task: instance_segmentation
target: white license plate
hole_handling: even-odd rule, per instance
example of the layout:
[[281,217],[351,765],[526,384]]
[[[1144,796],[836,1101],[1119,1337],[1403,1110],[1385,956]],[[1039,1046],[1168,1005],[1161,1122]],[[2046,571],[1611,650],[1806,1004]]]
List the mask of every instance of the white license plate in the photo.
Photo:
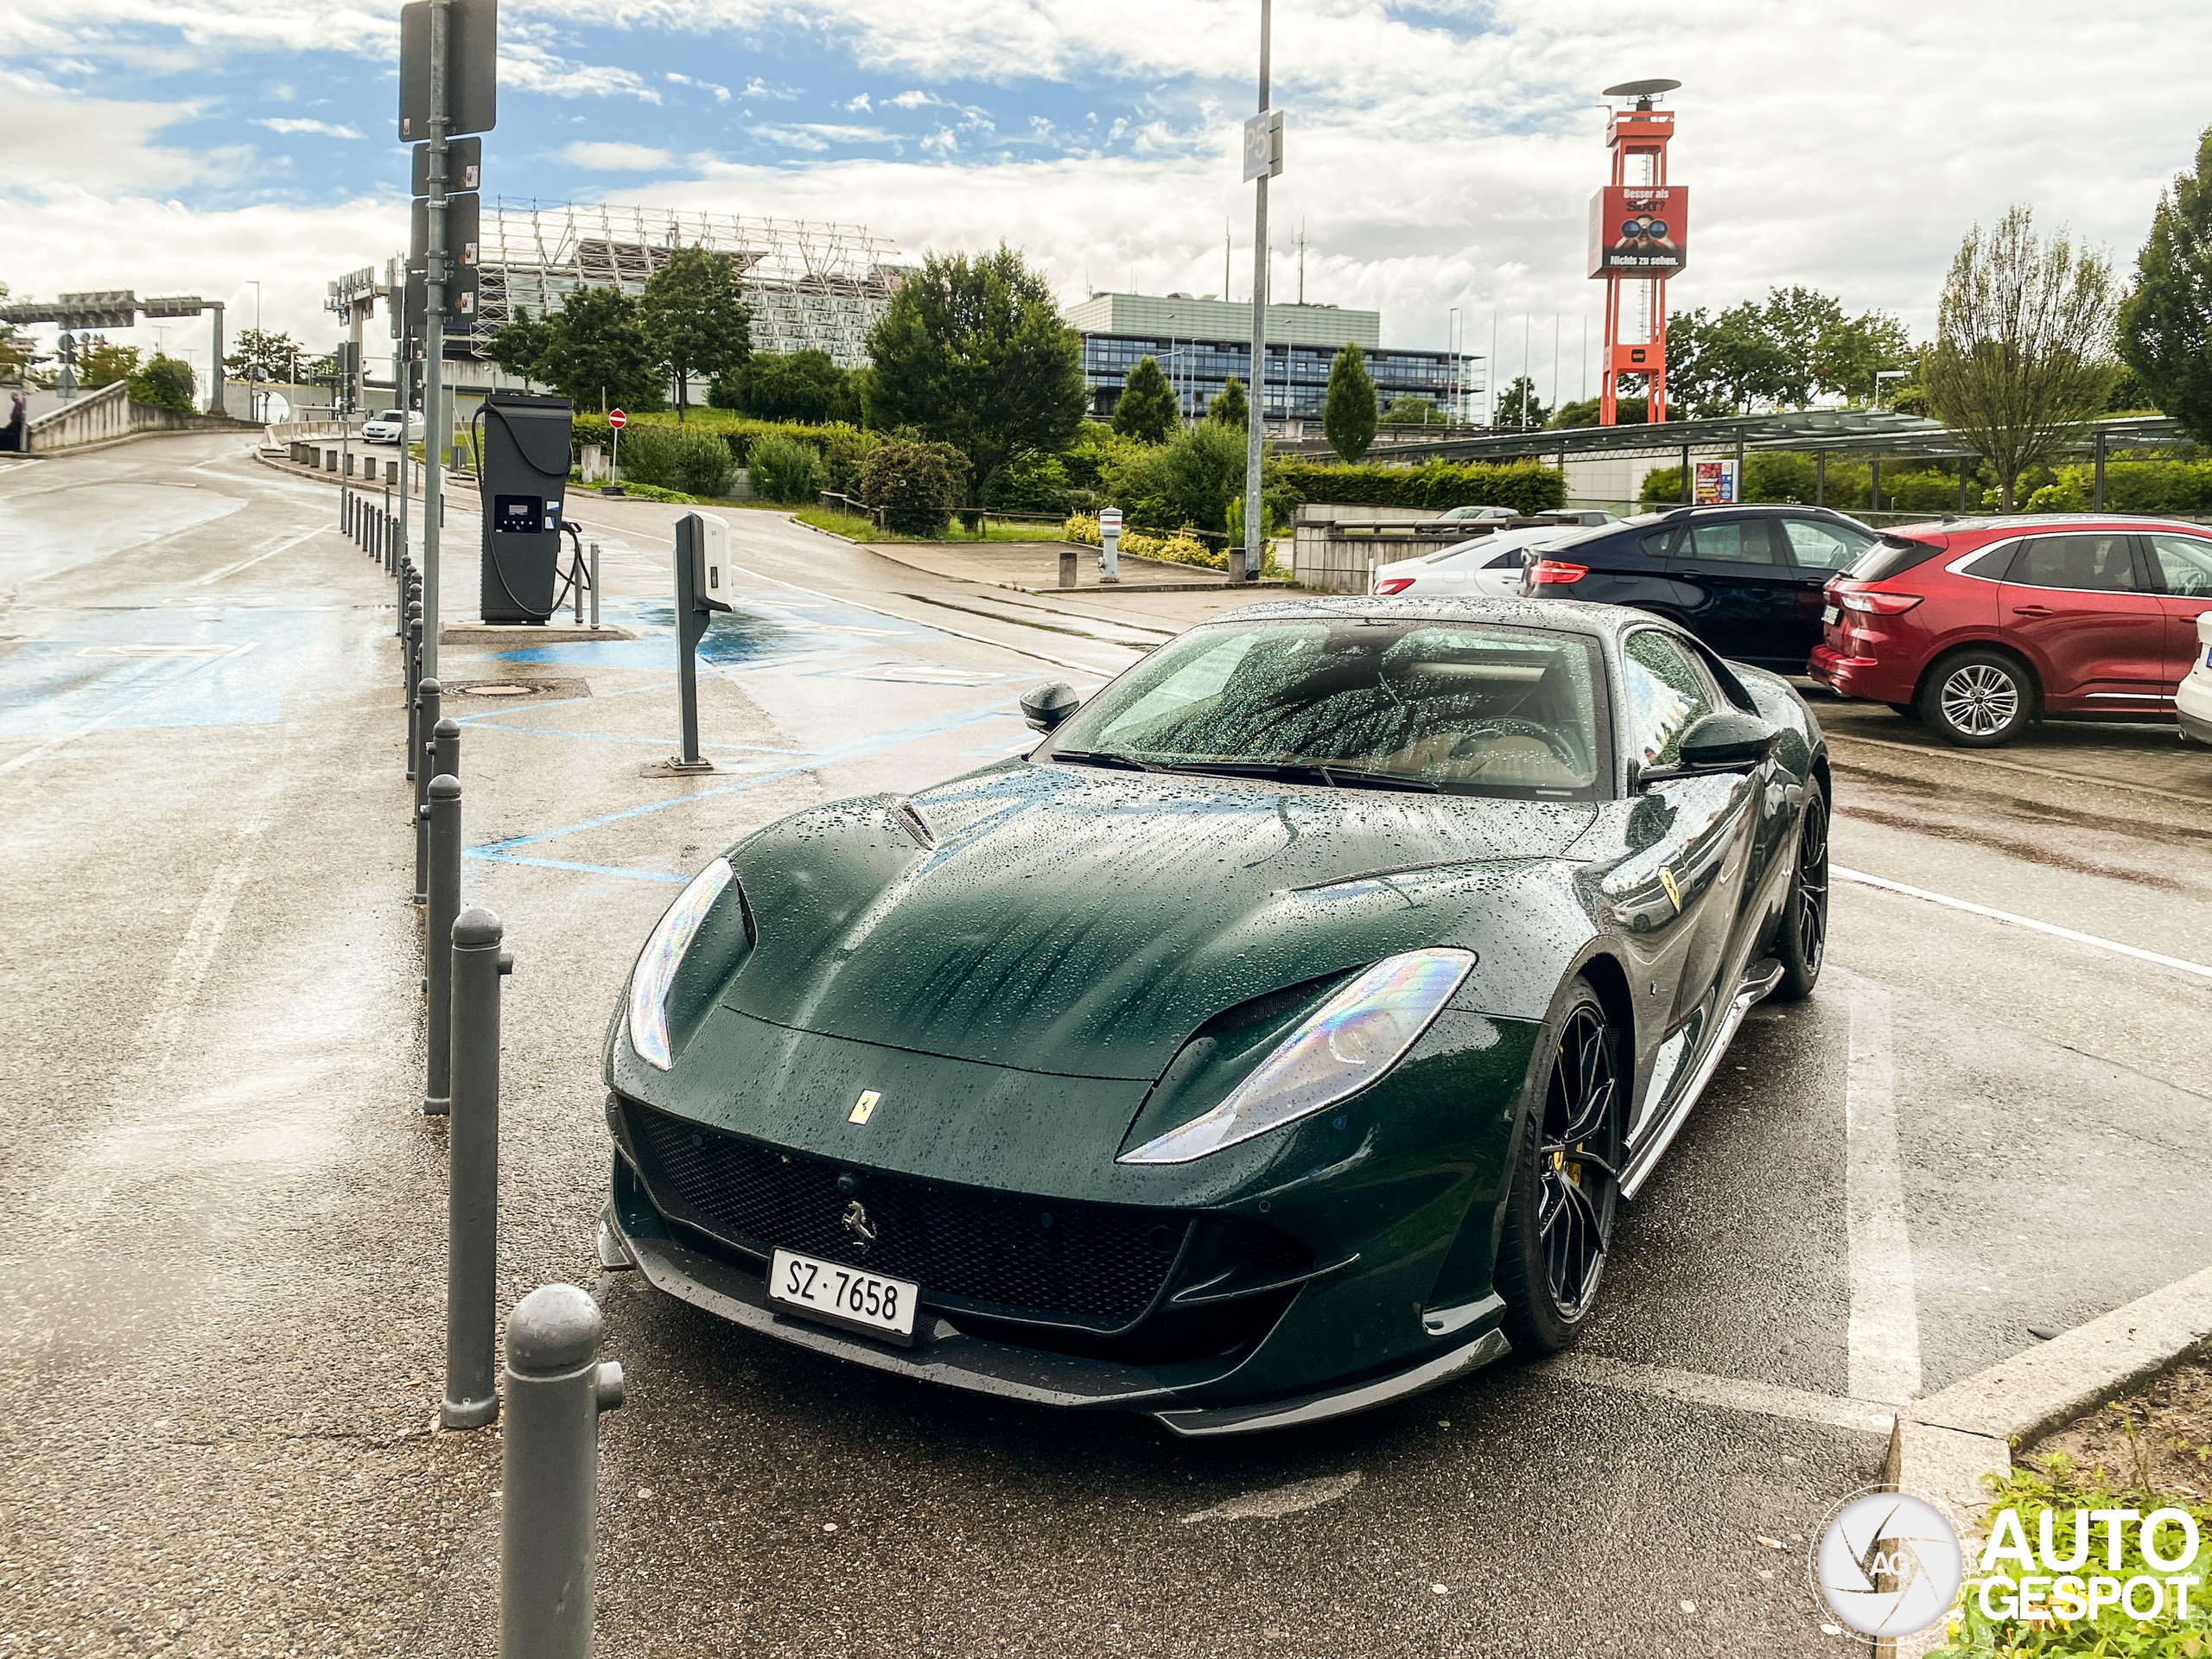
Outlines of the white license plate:
[[778,1248],[772,1253],[766,1288],[772,1301],[824,1322],[855,1329],[906,1345],[912,1344],[919,1286],[880,1275]]
[[1831,604],[1824,607],[1821,620],[1824,626],[1833,626],[1839,619],[1840,612],[1837,607]]

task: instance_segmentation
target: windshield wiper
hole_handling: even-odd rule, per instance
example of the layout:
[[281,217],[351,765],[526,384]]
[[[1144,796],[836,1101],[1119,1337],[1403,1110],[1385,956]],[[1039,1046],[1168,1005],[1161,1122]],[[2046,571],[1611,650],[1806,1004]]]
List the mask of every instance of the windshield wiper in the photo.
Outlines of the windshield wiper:
[[1440,793],[1440,785],[1432,781],[1370,770],[1313,763],[1238,761],[1195,761],[1170,765],[1163,769],[1177,772],[1207,772],[1307,783],[1319,782],[1329,787],[1362,787]]
[[1056,752],[1051,758],[1057,760],[1094,766],[1103,768],[1122,769],[1156,773],[1165,768],[1120,752],[1091,750]]

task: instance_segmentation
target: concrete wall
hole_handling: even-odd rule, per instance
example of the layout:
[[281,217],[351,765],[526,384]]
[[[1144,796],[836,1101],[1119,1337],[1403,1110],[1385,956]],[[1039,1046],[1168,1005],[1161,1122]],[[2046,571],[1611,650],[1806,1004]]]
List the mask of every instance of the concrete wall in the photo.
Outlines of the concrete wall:
[[[1413,556],[1405,543],[1331,541],[1326,533],[1332,525],[1426,523],[1441,517],[1441,510],[1346,504],[1307,503],[1297,507],[1294,526],[1293,548],[1294,577],[1299,587],[1325,592],[1365,594],[1369,589],[1375,564]],[[1433,550],[1437,543],[1423,543],[1421,550]]]
[[28,423],[23,436],[26,452],[51,454],[93,447],[151,432],[173,430],[246,429],[226,417],[163,409],[130,400],[125,382],[116,381],[60,404]]

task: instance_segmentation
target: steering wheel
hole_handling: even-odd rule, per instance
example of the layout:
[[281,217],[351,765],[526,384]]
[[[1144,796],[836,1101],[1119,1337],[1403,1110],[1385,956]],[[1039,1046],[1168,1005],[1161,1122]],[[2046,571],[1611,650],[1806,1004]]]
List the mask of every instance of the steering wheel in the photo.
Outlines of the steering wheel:
[[1532,738],[1542,742],[1555,760],[1571,769],[1580,765],[1581,759],[1559,734],[1545,725],[1516,717],[1496,717],[1474,721],[1451,750],[1452,759],[1469,759],[1471,746],[1478,740],[1516,736]]

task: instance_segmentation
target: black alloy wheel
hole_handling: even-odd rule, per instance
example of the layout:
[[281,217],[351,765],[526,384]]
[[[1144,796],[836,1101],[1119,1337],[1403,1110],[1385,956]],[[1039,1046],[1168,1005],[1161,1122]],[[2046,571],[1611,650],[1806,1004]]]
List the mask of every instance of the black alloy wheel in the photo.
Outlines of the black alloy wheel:
[[1565,1347],[1579,1333],[1595,1304],[1618,1204],[1627,1090],[1622,1073],[1623,1044],[1608,1013],[1586,981],[1577,981],[1549,1055],[1541,1095],[1531,1111],[1501,1242],[1497,1287],[1508,1304],[1505,1331],[1517,1350],[1546,1352]]
[[1796,865],[1774,956],[1783,964],[1783,976],[1770,995],[1773,1001],[1793,1001],[1809,995],[1817,982],[1824,959],[1829,901],[1828,808],[1825,791],[1817,777],[1808,783],[1806,802],[1801,817]]

